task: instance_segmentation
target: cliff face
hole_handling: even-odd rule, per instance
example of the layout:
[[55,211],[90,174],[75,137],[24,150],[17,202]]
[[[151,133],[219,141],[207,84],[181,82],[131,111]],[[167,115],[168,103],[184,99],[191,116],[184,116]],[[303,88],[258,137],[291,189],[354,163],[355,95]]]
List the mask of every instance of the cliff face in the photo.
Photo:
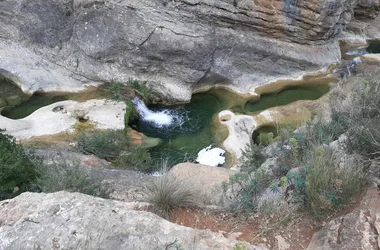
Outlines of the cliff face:
[[352,18],[357,0],[281,0],[130,0],[126,1],[64,0],[51,1],[43,0],[5,0],[0,2],[0,73],[13,77],[25,90],[32,91],[39,89],[70,89],[88,83],[113,80],[124,81],[131,77],[151,82],[158,91],[175,100],[189,100],[192,91],[202,87],[217,84],[226,85],[236,90],[247,92],[252,88],[282,77],[296,77],[308,71],[315,71],[334,63],[340,58],[340,51],[334,39]]

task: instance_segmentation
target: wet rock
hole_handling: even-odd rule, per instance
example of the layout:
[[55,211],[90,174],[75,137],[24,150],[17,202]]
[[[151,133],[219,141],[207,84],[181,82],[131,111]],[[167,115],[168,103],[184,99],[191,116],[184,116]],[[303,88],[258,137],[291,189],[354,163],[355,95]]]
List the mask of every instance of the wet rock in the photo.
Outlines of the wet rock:
[[[13,199],[0,202],[0,249],[22,249],[29,250],[38,248],[42,250],[61,249],[163,249],[173,246],[188,249],[233,249],[238,241],[226,238],[220,233],[214,233],[210,231],[193,229],[171,223],[149,212],[131,210],[135,204],[97,198],[77,193],[59,192],[51,194],[35,193],[24,193]],[[248,250],[264,250],[264,248],[254,246],[247,243],[240,243]]]
[[126,103],[106,100],[88,100],[90,101],[82,102],[68,101],[58,102],[48,106],[43,107],[25,118],[17,120],[13,120],[0,115],[0,128],[6,129],[8,133],[19,139],[29,138],[34,136],[51,135],[63,132],[73,132],[73,127],[78,121],[79,117],[86,118],[93,123],[95,128],[102,129],[124,129],[124,116],[125,104]]

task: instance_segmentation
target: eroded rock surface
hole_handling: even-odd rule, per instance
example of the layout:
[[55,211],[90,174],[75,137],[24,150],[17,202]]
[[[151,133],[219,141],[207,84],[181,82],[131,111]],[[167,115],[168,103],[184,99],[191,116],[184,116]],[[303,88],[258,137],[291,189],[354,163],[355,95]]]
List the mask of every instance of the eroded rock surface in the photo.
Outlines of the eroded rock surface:
[[[125,250],[168,249],[172,246],[180,246],[184,249],[232,249],[239,242],[224,237],[221,233],[214,233],[210,231],[193,229],[171,223],[149,212],[131,210],[130,203],[107,200],[77,193],[59,192],[51,194],[24,193],[13,199],[0,202],[0,249],[15,250],[23,249],[27,250],[32,249],[50,250],[55,249],[121,249]],[[247,250],[263,250],[265,249],[244,243]]]
[[67,90],[81,87],[85,84],[95,84],[99,81],[125,81],[132,77],[152,83],[155,89],[173,100],[189,100],[193,90],[216,84],[226,85],[235,90],[247,93],[252,88],[282,77],[297,77],[306,72],[319,70],[339,60],[340,54],[338,43],[334,39],[353,17],[356,0],[317,1],[301,0],[272,1],[262,0],[253,1],[241,0],[182,0],[178,1],[156,0],[105,1],[91,0],[64,0],[50,1],[6,0],[0,2],[0,73],[9,76],[25,89],[32,92],[41,89],[55,89]]
[[331,221],[319,232],[314,235],[312,241],[307,250],[326,250],[324,249],[335,250],[341,249],[350,250],[375,250],[380,248],[380,240],[379,236],[380,230],[380,190],[376,187],[374,187],[369,189],[358,207],[352,212]]
[[202,200],[200,202],[206,205],[224,205],[223,195],[224,195],[222,187],[223,182],[228,182],[230,175],[234,172],[225,168],[217,167],[212,167],[199,164],[189,163],[181,163],[176,165],[168,172],[178,179],[189,184],[191,186],[195,193],[199,194]]
[[72,131],[75,129],[72,127],[82,119],[88,120],[95,128],[102,129],[123,129],[125,125],[124,122],[124,114],[126,105],[124,102],[120,102],[108,100],[90,100],[85,102],[65,101],[55,103],[41,108],[25,118],[17,120],[13,120],[0,115],[0,128],[6,129],[7,133],[19,139],[29,138],[34,136],[51,135],[66,131]]

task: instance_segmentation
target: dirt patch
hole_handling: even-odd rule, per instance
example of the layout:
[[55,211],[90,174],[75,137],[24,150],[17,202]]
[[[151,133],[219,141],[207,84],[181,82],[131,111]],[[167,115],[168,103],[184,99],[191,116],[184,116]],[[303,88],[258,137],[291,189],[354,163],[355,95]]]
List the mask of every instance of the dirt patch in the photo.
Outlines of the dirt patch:
[[318,221],[306,213],[301,213],[286,215],[285,216],[262,214],[258,213],[252,216],[248,217],[242,215],[238,215],[224,210],[224,212],[211,210],[182,208],[175,210],[170,219],[171,222],[189,227],[203,230],[208,229],[214,232],[221,232],[226,237],[248,242],[255,245],[264,246],[270,249],[280,249],[280,245],[285,243],[286,247],[282,249],[295,250],[303,250],[307,248],[311,240],[313,235],[325,225],[327,221],[331,220],[345,214],[349,213],[358,207],[365,192],[364,191],[356,197],[353,202],[344,207],[338,212],[332,215],[326,221]]

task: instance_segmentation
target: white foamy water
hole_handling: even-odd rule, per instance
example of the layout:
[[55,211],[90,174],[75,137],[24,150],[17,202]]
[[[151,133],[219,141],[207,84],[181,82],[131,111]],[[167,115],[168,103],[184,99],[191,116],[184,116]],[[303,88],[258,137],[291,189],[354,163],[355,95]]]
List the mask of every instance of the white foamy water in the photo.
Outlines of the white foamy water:
[[219,148],[212,148],[212,145],[209,146],[201,150],[198,154],[196,161],[197,162],[201,164],[211,166],[216,167],[225,163],[225,152],[223,149]]
[[136,98],[133,99],[133,103],[136,105],[136,109],[139,114],[143,120],[150,122],[156,126],[157,127],[161,127],[168,126],[172,125],[173,121],[173,116],[170,115],[169,111],[165,110],[164,111],[156,112],[149,110],[145,103],[136,97]]

